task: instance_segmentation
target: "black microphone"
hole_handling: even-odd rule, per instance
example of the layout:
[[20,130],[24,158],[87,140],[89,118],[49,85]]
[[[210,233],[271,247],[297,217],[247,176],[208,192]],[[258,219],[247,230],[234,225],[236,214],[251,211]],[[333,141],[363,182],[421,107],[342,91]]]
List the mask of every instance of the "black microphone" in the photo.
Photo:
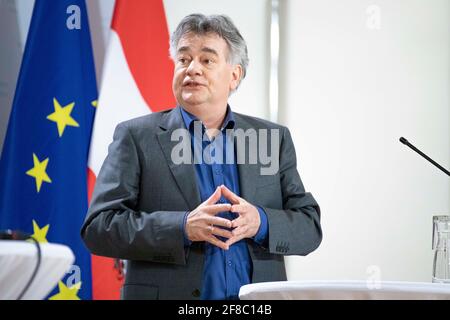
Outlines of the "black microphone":
[[430,162],[441,170],[449,176],[450,176],[450,172],[441,166],[425,154],[418,149],[413,145],[406,139],[404,137],[400,137],[399,141],[404,144],[411,148],[411,149],[415,151]]
[[26,233],[19,230],[12,230],[9,229],[5,230],[0,230],[0,240],[28,240],[30,237],[31,239],[31,234]]

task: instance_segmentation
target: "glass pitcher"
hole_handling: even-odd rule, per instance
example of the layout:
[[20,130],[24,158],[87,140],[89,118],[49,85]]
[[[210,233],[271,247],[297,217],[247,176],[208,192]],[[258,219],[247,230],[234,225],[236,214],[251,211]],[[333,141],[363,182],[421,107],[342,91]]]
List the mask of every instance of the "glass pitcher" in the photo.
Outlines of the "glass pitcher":
[[437,283],[446,283],[450,284],[450,258],[449,254],[450,244],[450,216],[444,215],[437,216],[433,216],[433,248],[434,252],[433,267],[432,282]]

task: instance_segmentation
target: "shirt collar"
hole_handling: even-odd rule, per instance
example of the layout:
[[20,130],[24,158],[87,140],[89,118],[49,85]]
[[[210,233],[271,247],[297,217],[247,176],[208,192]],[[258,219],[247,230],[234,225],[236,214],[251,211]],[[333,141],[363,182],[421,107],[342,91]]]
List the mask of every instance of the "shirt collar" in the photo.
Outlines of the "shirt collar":
[[[222,125],[221,130],[226,129],[234,128],[235,124],[235,119],[234,114],[231,109],[229,105],[227,105],[227,109],[226,113],[225,118]],[[182,107],[180,107],[182,117],[186,127],[190,130],[192,130],[194,121],[199,121],[199,119],[194,115],[188,112]],[[203,128],[203,123],[202,126]]]

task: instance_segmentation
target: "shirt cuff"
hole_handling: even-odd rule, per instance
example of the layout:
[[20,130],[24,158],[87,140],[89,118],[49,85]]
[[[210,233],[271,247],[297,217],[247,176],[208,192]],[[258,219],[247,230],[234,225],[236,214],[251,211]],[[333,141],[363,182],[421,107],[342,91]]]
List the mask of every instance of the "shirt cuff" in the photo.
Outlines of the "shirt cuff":
[[268,236],[268,221],[267,216],[265,212],[261,207],[257,206],[256,207],[260,216],[260,220],[261,222],[258,231],[254,237],[254,241],[260,245],[265,246]]
[[183,230],[184,242],[184,246],[186,247],[191,245],[192,241],[191,241],[187,238],[186,231],[186,225],[187,217],[190,212],[188,211],[187,211],[184,216],[182,230]]

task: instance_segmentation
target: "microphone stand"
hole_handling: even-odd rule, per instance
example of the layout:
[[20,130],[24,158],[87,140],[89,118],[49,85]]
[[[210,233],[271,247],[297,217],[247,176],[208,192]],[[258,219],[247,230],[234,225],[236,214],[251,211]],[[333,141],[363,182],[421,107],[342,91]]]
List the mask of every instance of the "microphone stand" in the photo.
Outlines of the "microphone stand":
[[413,145],[406,139],[403,137],[402,137],[398,140],[402,143],[406,145],[419,154],[434,165],[445,173],[449,176],[450,176],[450,172],[441,166],[425,154],[418,149]]

